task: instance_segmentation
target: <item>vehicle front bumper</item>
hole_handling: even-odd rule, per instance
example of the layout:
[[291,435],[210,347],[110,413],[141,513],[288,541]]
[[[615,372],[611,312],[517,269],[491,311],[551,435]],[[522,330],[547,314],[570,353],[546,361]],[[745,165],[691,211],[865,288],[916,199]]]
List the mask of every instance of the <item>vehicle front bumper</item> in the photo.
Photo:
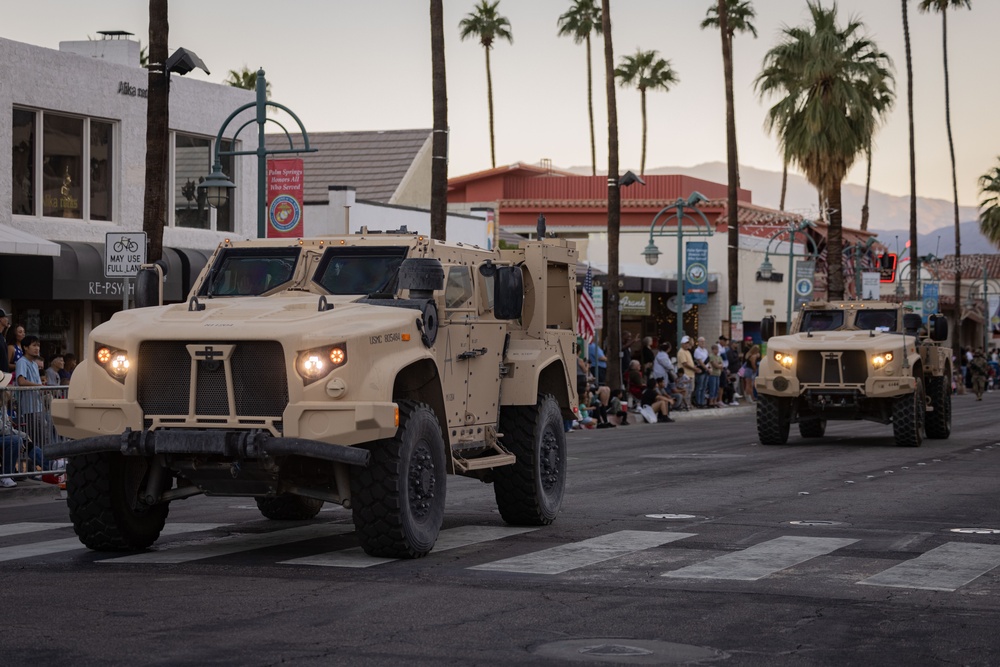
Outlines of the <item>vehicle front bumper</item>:
[[787,375],[757,376],[754,381],[755,389],[760,393],[778,397],[797,397],[808,389],[815,393],[821,393],[825,390],[833,391],[848,388],[860,390],[867,398],[886,398],[904,395],[912,393],[916,387],[916,379],[912,377],[886,377],[876,376],[867,378],[862,389],[862,385],[833,385],[829,386],[813,384],[802,384],[796,377]]

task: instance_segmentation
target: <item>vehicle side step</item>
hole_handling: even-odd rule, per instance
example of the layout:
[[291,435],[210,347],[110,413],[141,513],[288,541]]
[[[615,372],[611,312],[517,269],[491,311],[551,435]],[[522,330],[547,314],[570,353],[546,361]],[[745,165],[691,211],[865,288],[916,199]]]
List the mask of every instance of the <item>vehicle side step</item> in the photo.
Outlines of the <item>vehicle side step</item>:
[[516,460],[515,455],[507,453],[505,454],[496,454],[470,459],[465,459],[455,455],[454,460],[456,471],[463,473],[475,470],[489,469],[513,464]]

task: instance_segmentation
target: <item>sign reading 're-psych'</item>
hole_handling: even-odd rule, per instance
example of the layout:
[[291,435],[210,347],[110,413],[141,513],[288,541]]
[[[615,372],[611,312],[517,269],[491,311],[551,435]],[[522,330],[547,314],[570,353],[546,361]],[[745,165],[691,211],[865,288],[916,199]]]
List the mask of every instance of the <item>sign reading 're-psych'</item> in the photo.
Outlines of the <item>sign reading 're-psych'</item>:
[[303,236],[302,211],[304,176],[303,160],[298,158],[288,159],[269,160],[267,164],[268,174],[268,215],[267,238],[294,238]]

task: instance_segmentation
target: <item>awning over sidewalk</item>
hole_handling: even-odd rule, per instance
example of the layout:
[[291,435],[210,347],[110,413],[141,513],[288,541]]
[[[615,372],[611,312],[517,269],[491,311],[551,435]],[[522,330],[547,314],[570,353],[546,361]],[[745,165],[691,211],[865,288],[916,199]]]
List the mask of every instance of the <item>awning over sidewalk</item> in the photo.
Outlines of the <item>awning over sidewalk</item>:
[[60,248],[58,244],[7,225],[0,225],[0,254],[59,257],[60,253]]

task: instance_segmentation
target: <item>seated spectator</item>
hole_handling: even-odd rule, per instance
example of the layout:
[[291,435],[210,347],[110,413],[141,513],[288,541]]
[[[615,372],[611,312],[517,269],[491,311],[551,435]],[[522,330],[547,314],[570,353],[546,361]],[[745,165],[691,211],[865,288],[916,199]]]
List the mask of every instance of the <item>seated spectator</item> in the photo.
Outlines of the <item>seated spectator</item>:
[[608,403],[608,410],[609,418],[613,418],[617,421],[618,425],[628,425],[628,412],[625,405],[622,402],[623,393],[621,389],[611,389],[610,396]]
[[[5,390],[0,408],[0,462],[2,466],[0,474],[8,475],[18,472],[16,465],[23,452],[27,458],[28,472],[42,471],[43,463],[43,456],[40,448],[34,447],[26,433],[17,429],[14,425],[9,414],[10,392]],[[0,482],[0,487],[7,488],[17,487],[16,481],[8,477],[1,477]]]
[[657,416],[657,422],[662,423],[675,421],[669,417],[669,411],[672,399],[660,392],[664,389],[663,379],[654,379],[650,378],[642,397],[642,405],[651,407]]
[[641,363],[637,360],[633,360],[630,364],[628,375],[628,384],[627,386],[629,394],[634,398],[636,402],[641,404],[641,399],[646,386],[646,381],[642,372]]
[[680,368],[677,371],[678,375],[677,380],[674,385],[674,393],[680,396],[681,404],[680,409],[689,411],[690,407],[691,380],[684,369]]
[[597,420],[596,428],[607,428],[614,427],[614,424],[610,423],[608,410],[610,397],[610,388],[607,386],[601,386],[592,400],[589,407],[592,415]]

